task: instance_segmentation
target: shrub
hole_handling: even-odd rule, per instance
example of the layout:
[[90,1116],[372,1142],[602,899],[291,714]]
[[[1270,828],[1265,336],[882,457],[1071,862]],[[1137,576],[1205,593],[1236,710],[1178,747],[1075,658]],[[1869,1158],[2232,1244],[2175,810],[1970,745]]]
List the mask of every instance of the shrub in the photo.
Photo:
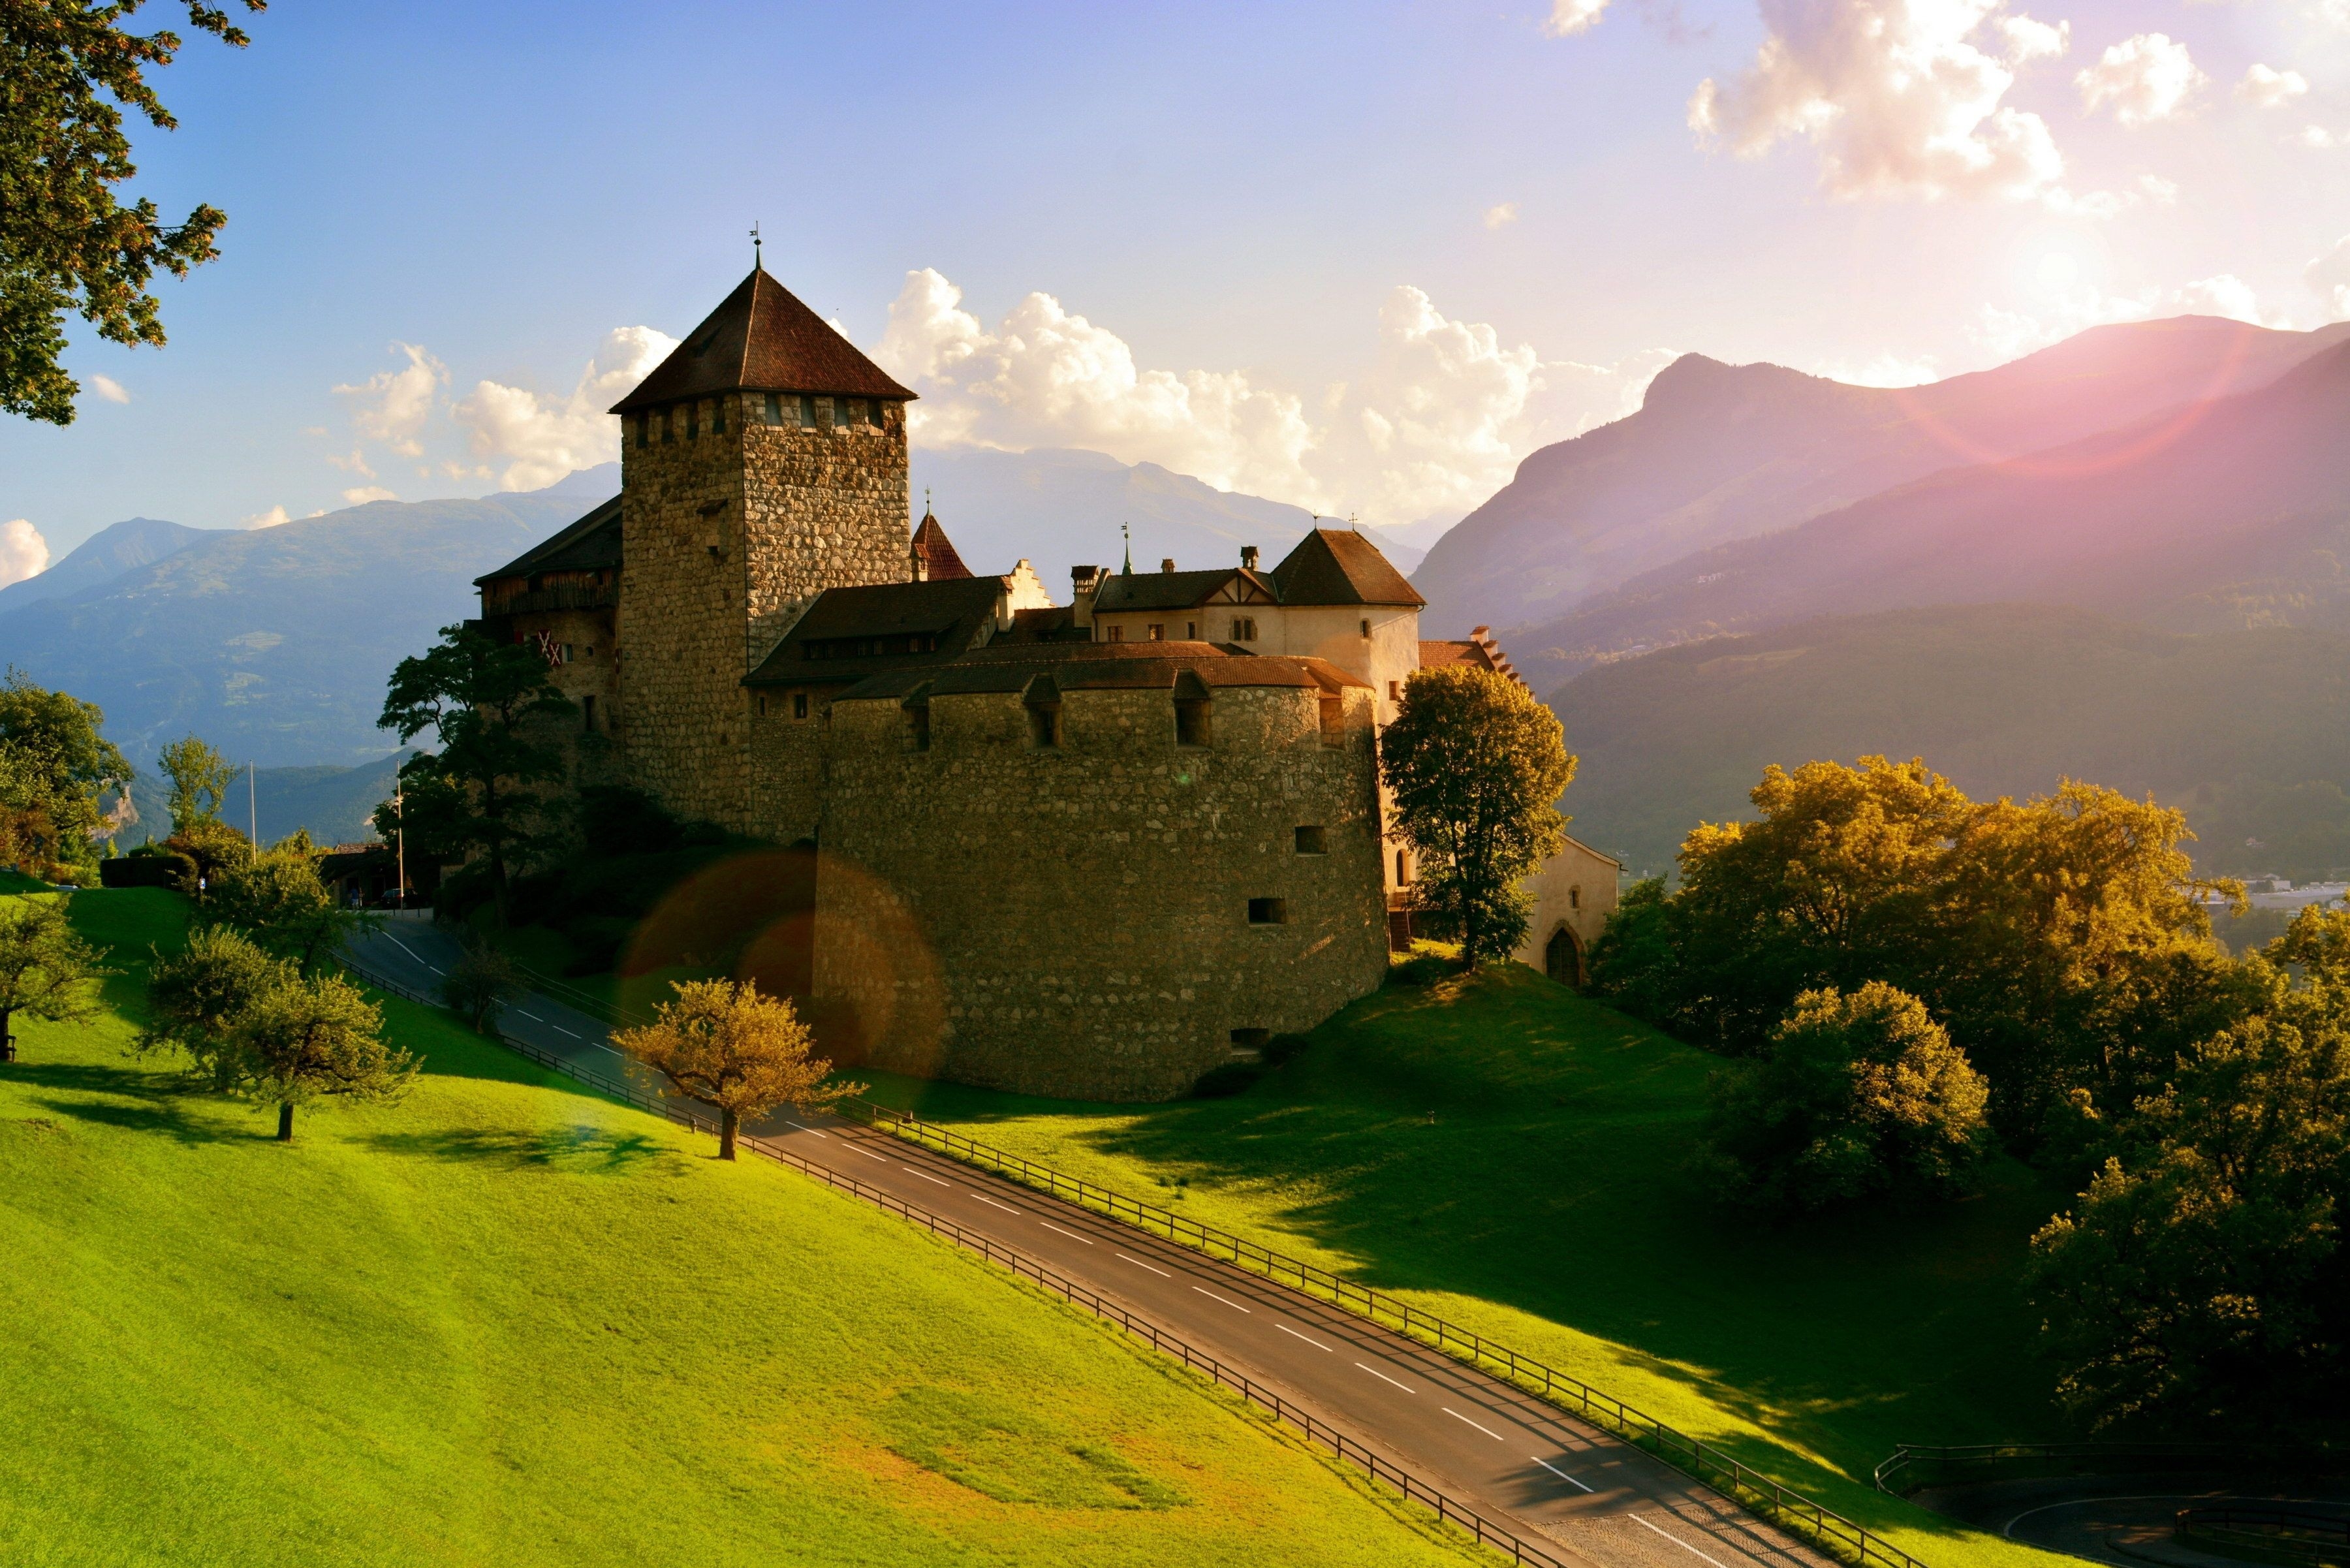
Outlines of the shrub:
[[1871,981],[1848,994],[1831,988],[1804,992],[1773,1033],[1768,1054],[1759,1063],[1716,1075],[1701,1165],[1712,1173],[1721,1196],[1735,1204],[1776,1213],[1814,1212],[1901,1187],[1944,1193],[1961,1189],[1989,1146],[1985,1085],[1918,999],[1883,981]]

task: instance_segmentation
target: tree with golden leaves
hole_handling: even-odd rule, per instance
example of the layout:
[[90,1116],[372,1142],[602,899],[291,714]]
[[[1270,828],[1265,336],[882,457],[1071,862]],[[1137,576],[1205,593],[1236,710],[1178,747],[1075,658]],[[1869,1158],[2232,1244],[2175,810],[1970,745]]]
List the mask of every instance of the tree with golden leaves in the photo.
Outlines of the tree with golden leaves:
[[818,1106],[863,1091],[862,1084],[827,1084],[832,1062],[813,1054],[814,1035],[787,1000],[761,995],[754,982],[719,980],[675,983],[676,1000],[658,1005],[654,1023],[617,1033],[614,1045],[661,1073],[671,1095],[711,1106],[721,1116],[720,1158],[735,1159],[739,1123],[785,1105]]

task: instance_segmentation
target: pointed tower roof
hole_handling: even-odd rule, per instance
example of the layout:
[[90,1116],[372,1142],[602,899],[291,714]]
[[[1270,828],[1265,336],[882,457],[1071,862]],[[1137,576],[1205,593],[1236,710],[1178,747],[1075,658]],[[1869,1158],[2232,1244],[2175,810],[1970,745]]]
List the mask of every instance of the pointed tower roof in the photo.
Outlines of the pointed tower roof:
[[1333,605],[1352,604],[1422,607],[1427,601],[1369,541],[1352,530],[1314,528],[1271,573],[1284,605]]
[[962,561],[934,515],[927,510],[912,536],[910,552],[923,563],[925,580],[937,581],[971,578],[973,575]]
[[685,341],[610,411],[620,414],[638,408],[741,389],[784,391],[910,400],[914,397],[760,267],[756,269],[686,337]]

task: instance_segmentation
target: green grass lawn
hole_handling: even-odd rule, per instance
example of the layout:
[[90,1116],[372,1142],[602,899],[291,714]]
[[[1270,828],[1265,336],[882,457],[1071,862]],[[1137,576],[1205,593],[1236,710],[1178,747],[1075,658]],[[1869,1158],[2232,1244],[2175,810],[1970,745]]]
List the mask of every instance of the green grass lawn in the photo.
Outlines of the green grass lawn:
[[1870,1469],[1902,1440],[1953,1443],[2059,1435],[2015,1281],[2029,1234],[2064,1199],[2021,1166],[2002,1160],[1981,1196],[1946,1208],[1872,1212],[1772,1231],[1721,1215],[1686,1172],[1715,1058],[1677,1044],[1521,966],[1512,965],[1422,988],[1392,986],[1330,1020],[1298,1057],[1236,1098],[1119,1107],[1029,1099],[879,1075],[872,1096],[961,1127],[973,1137],[1384,1288],[1588,1380],[1871,1525],[1935,1565],[2012,1563],[2040,1554],[1969,1532],[1870,1489]]
[[1416,1515],[1111,1331],[924,1234],[767,1163],[720,1164],[708,1145],[652,1116],[577,1091],[416,1006],[385,1001],[392,1033],[428,1058],[428,1073],[399,1105],[302,1112],[290,1147],[260,1108],[180,1092],[173,1077],[128,1057],[147,944],[175,941],[182,906],[169,893],[123,890],[74,896],[75,922],[117,952],[108,1017],[82,1027],[19,1023],[24,1059],[0,1076],[0,1561],[12,1564],[1438,1563],[1470,1560]]

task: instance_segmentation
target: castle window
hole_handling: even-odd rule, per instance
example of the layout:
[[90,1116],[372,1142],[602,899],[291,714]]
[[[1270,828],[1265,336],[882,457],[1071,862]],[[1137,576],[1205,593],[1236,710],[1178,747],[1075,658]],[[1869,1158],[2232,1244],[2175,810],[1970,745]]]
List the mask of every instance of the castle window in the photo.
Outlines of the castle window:
[[1164,624],[1152,623],[1147,627],[1147,637],[1149,641],[1164,640]]
[[1568,899],[1570,909],[1579,910],[1580,907],[1580,889],[1578,885],[1570,887]]
[[783,401],[781,394],[770,391],[764,394],[763,410],[764,423],[772,426],[780,426],[784,421]]
[[1113,624],[1107,628],[1107,640],[1113,643],[1122,643],[1124,639],[1124,627]]
[[1270,1039],[1270,1031],[1263,1028],[1238,1028],[1230,1031],[1229,1037],[1231,1054],[1235,1060],[1251,1061],[1261,1061]]
[[1031,743],[1036,749],[1058,748],[1063,739],[1061,701],[1057,689],[1049,678],[1040,676],[1030,683],[1024,700],[1028,720]]
[[1251,925],[1276,925],[1288,923],[1285,899],[1274,898],[1258,898],[1248,899],[1248,920]]
[[583,732],[592,733],[596,730],[595,716],[595,697],[591,694],[582,697]]
[[664,408],[657,413],[660,431],[660,440],[662,444],[668,444],[675,440],[675,428],[674,409]]
[[1371,635],[1371,623],[1367,618],[1360,621],[1360,636],[1367,640]]
[[766,716],[767,709],[767,699],[765,693],[761,693],[757,699],[757,714],[763,718]]
[[635,416],[635,444],[638,449],[645,449],[649,444],[650,415],[640,409]]
[[1238,642],[1254,640],[1257,636],[1256,624],[1253,618],[1236,618],[1232,622],[1232,640]]
[[1326,854],[1326,829],[1320,826],[1297,826],[1295,830],[1295,852],[1300,855],[1320,856]]
[[1342,746],[1345,739],[1344,711],[1343,700],[1337,693],[1325,692],[1318,697],[1317,711],[1319,735],[1322,744],[1332,747]]
[[1196,623],[1186,623],[1185,640],[1197,640],[1197,628]]
[[803,692],[795,692],[793,700],[793,717],[796,720],[806,720],[808,716],[809,709],[807,693]]
[[713,434],[724,434],[726,430],[726,399],[722,396],[712,400],[712,430]]
[[1174,691],[1176,742],[1179,746],[1204,747],[1211,744],[1211,703],[1209,689],[1196,670],[1186,670],[1178,678]]
[[916,752],[926,752],[931,749],[931,739],[928,697],[924,695],[909,701],[904,707],[908,749]]
[[797,398],[798,423],[802,428],[814,429],[817,424],[816,402],[813,396],[802,394]]
[[1395,854],[1395,880],[1399,887],[1409,886],[1411,880],[1407,850],[1399,849]]
[[700,432],[700,417],[701,404],[700,400],[692,400],[686,404],[685,427],[686,439],[690,441],[697,440]]

